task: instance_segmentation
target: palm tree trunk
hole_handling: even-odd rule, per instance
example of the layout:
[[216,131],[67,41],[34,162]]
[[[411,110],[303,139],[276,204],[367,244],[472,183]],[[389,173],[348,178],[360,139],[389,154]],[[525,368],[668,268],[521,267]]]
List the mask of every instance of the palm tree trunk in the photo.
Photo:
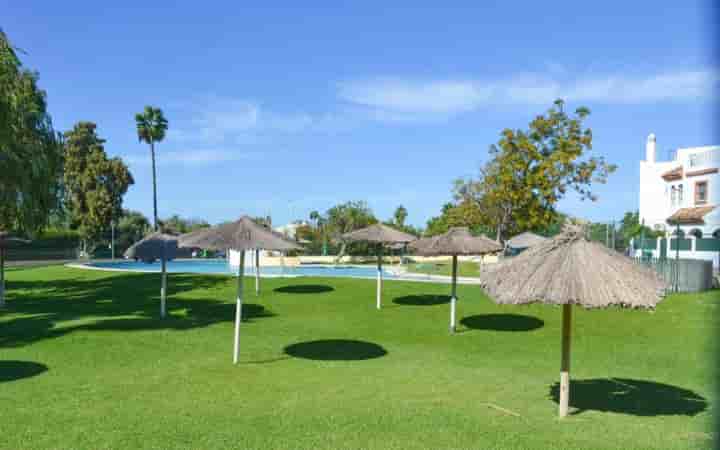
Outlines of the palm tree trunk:
[[154,146],[154,143],[151,139],[150,143],[152,164],[153,193],[153,207],[154,231],[158,231],[158,225],[157,202],[157,198],[156,175],[156,166]]

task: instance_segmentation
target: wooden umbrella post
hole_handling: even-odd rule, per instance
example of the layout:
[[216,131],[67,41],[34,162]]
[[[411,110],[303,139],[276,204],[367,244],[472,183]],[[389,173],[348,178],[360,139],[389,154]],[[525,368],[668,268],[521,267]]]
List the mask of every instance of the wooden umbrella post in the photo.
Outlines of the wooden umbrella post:
[[260,263],[259,265],[260,250],[256,248],[255,253],[255,286],[256,296],[259,296],[260,292]]
[[452,278],[451,301],[450,329],[451,334],[456,331],[456,302],[457,300],[456,295],[457,273],[457,255],[452,255]]
[[560,382],[559,415],[561,419],[568,415],[569,402],[570,374],[570,359],[571,333],[572,307],[569,303],[563,305],[562,328],[562,346],[561,369]]
[[377,295],[376,306],[379,311],[381,308],[381,303],[382,281],[382,244],[378,244],[377,253]]
[[166,263],[166,259],[164,254],[161,258],[161,308],[160,315],[163,319],[166,315],[166,288],[167,282]]
[[238,270],[238,278],[236,310],[234,342],[234,351],[233,360],[234,364],[238,364],[239,356],[240,332],[240,324],[242,316],[242,305],[243,285],[244,269],[245,251],[240,251],[240,258]]

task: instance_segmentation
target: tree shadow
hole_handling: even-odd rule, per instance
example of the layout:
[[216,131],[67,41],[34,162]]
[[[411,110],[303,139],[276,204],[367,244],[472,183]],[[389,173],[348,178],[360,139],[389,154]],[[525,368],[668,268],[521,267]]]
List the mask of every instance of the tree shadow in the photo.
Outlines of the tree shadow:
[[5,361],[0,361],[0,382],[7,382],[35,376],[47,371],[48,367],[43,364],[29,361],[7,360]]
[[445,295],[410,295],[409,296],[405,296],[394,298],[392,302],[400,305],[421,306],[429,306],[449,303],[452,297]]
[[308,284],[306,285],[292,285],[279,287],[274,289],[274,292],[282,293],[295,294],[313,294],[329,292],[334,291],[333,287],[326,285],[316,285]]
[[459,321],[465,328],[480,330],[507,331],[512,332],[529,331],[544,327],[544,321],[535,317],[515,314],[484,314],[482,315],[476,315],[465,317]]
[[[571,380],[569,405],[576,410],[571,414],[579,414],[588,410],[629,414],[639,416],[682,415],[693,416],[707,409],[708,403],[705,398],[694,392],[686,389],[666,384],[649,381],[620,378]],[[559,403],[559,384],[555,383],[550,388],[550,397],[554,402]]]
[[[137,273],[109,274],[103,273],[99,277],[77,278],[65,278],[54,280],[14,280],[5,312],[26,315],[0,322],[3,332],[0,336],[0,347],[15,347],[29,344],[42,339],[58,337],[76,330],[113,331],[126,331],[160,329],[182,330],[207,326],[221,322],[234,320],[235,302],[222,299],[227,293],[219,291],[236,282],[231,277],[223,276],[187,274],[171,274],[168,278],[168,317],[160,319],[159,312],[160,275],[156,273]],[[275,315],[261,305],[247,303],[243,305],[243,321],[248,322]],[[218,293],[217,298],[197,298],[177,297],[176,294],[202,289],[204,295]],[[78,325],[62,326],[64,321],[81,321]]]
[[380,345],[369,342],[353,340],[335,339],[330,339],[326,340],[320,340],[303,342],[290,345],[284,348],[284,352],[292,357],[324,361],[339,360],[347,361],[364,360],[382,357],[386,355],[387,351]]

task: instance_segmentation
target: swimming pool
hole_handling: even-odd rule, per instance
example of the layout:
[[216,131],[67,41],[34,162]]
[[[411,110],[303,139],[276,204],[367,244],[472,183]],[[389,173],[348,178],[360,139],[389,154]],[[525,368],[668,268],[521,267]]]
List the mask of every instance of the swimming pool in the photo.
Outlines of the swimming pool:
[[[374,266],[322,265],[303,265],[291,267],[271,266],[260,266],[260,276],[284,276],[289,277],[306,276],[331,277],[376,278],[378,269]],[[167,271],[171,273],[231,274],[237,274],[237,267],[230,266],[225,260],[202,260],[175,260],[167,262]],[[105,269],[150,272],[160,272],[160,262],[148,263],[124,260],[111,262],[94,262],[83,265],[94,268]],[[255,275],[254,267],[245,266],[245,275]],[[394,278],[395,274],[383,269],[383,278]]]

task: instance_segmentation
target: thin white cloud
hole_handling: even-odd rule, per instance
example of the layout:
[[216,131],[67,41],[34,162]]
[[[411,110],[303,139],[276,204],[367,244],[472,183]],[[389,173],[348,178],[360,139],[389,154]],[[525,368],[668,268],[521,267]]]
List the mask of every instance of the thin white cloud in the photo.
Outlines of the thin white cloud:
[[559,97],[569,101],[611,104],[634,104],[670,101],[693,101],[717,95],[720,73],[715,70],[675,71],[639,76],[622,74],[569,76],[567,72],[556,69],[544,74],[518,74],[499,80],[405,80],[398,78],[375,78],[342,82],[337,85],[338,98],[350,104],[367,108],[373,118],[385,121],[415,120],[420,118],[445,117],[489,106],[508,105],[527,105],[548,104]]
[[388,111],[392,111],[416,113],[443,113],[460,112],[472,109],[479,103],[486,101],[490,93],[487,89],[468,81],[430,81],[422,82],[397,79],[374,79],[365,81],[341,82],[338,86],[338,93],[340,98],[351,103],[378,108]]
[[[252,158],[252,154],[235,150],[207,149],[199,149],[195,150],[190,150],[159,152],[156,156],[156,164],[160,166],[175,165],[208,165],[226,162],[245,160]],[[143,166],[147,166],[151,165],[151,161],[150,156],[129,155],[122,158],[131,165]]]
[[176,142],[189,143],[193,142],[214,145],[227,142],[247,141],[249,136],[256,136],[264,134],[292,134],[304,132],[340,132],[351,128],[350,115],[332,112],[319,114],[280,112],[263,107],[260,103],[244,99],[224,98],[217,96],[208,96],[200,100],[177,105],[175,111],[179,118],[175,126],[168,131],[168,139]]

